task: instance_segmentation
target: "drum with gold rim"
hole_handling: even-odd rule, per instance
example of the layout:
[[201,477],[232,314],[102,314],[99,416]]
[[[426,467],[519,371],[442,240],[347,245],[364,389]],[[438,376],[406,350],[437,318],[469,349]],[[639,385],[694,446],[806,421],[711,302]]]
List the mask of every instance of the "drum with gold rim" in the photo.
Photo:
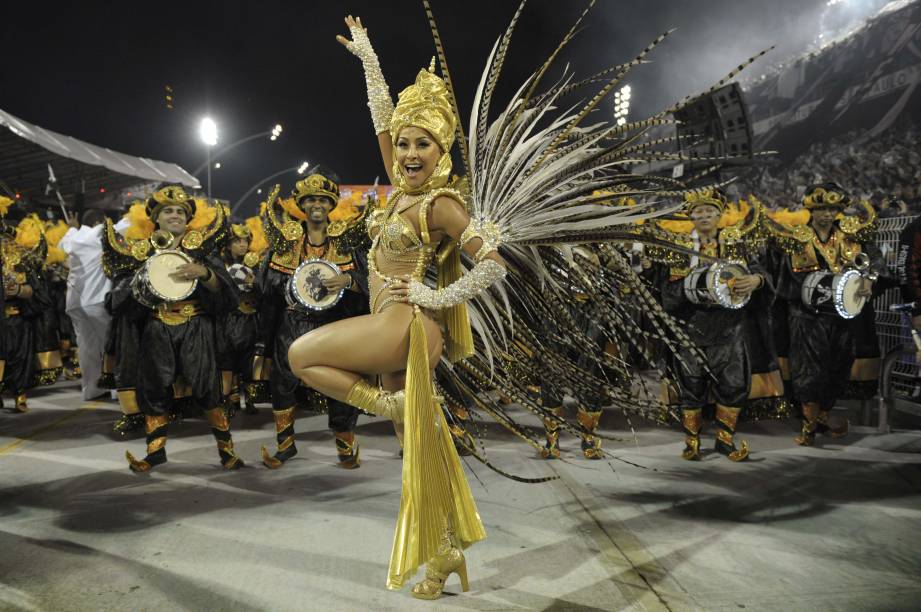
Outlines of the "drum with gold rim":
[[183,252],[176,250],[164,250],[156,253],[148,258],[136,273],[132,281],[132,294],[138,302],[150,308],[156,308],[159,304],[180,301],[189,298],[198,286],[198,279],[186,280],[177,280],[171,276],[179,267],[193,262],[192,258]]
[[320,259],[310,259],[301,263],[292,274],[287,283],[286,297],[289,305],[302,307],[310,310],[321,311],[331,308],[339,302],[344,294],[345,289],[330,291],[324,286],[323,281],[339,276],[341,273],[338,266],[326,260]]
[[733,295],[732,288],[736,279],[749,274],[749,270],[745,264],[733,261],[719,261],[710,265],[697,267],[686,276],[683,284],[685,295],[689,301],[695,304],[718,306],[729,309],[741,309],[750,301],[751,295],[739,296]]
[[808,308],[816,313],[836,315],[846,319],[852,319],[859,315],[869,299],[865,296],[857,295],[862,285],[863,274],[857,269],[846,269],[836,274],[826,270],[813,272],[808,275],[804,281],[801,291],[802,302]]

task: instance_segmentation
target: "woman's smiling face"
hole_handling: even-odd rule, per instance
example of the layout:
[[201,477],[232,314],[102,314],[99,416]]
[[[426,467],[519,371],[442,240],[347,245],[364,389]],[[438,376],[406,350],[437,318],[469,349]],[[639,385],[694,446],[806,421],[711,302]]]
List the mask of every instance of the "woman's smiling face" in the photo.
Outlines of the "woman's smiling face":
[[407,185],[413,188],[423,185],[433,172],[442,154],[441,148],[428,132],[421,128],[410,126],[401,130],[395,143],[395,158]]

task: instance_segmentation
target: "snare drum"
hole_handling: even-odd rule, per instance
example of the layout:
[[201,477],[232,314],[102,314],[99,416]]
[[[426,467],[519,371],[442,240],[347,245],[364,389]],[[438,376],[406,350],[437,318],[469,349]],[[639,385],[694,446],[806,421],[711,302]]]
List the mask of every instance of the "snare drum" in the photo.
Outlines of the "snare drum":
[[331,292],[325,288],[322,281],[341,275],[340,269],[334,264],[322,259],[311,259],[301,263],[288,280],[286,295],[289,305],[302,307],[310,310],[321,311],[331,308],[339,302],[344,294],[345,289]]
[[801,295],[803,304],[815,312],[823,314],[837,315],[846,319],[855,318],[861,311],[867,301],[866,297],[856,295],[861,285],[862,274],[857,270],[851,269],[835,274],[829,271],[818,271],[810,273],[806,278],[802,286]]
[[169,276],[181,266],[194,262],[183,251],[173,250],[157,252],[147,259],[144,264],[136,273],[132,281],[132,294],[138,302],[150,308],[154,308],[161,303],[185,300],[194,292],[198,284],[198,279],[186,280],[177,280]]
[[732,295],[732,284],[736,278],[749,274],[749,270],[744,264],[737,262],[717,262],[707,266],[701,266],[692,270],[684,280],[684,289],[685,295],[690,302],[697,304],[718,306],[729,309],[741,309],[750,301],[751,294],[740,297]]

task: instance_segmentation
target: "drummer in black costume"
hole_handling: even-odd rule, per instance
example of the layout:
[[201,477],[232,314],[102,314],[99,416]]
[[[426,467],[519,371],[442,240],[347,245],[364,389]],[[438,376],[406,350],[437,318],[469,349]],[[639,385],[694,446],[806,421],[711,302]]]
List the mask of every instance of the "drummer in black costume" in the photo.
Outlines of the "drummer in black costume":
[[[368,207],[357,220],[329,222],[329,215],[339,201],[339,177],[325,169],[317,168],[312,174],[297,183],[290,201],[277,201],[277,185],[268,201],[263,222],[270,249],[260,269],[258,284],[264,300],[261,316],[266,354],[272,356],[271,391],[276,430],[277,450],[274,456],[263,446],[263,464],[276,470],[297,453],[294,441],[294,409],[308,401],[307,396],[312,394],[314,402],[325,401],[328,408],[329,426],[334,432],[340,467],[354,469],[360,466],[359,448],[354,433],[358,410],[344,403],[324,397],[302,386],[300,380],[292,374],[288,361],[288,349],[298,337],[325,324],[368,312],[367,273],[360,256],[367,250],[363,219]],[[300,277],[298,272],[327,275],[324,281],[316,284],[312,295],[305,288],[306,277]],[[293,278],[298,279],[293,288],[290,283]],[[306,264],[311,260],[321,260],[314,264]]]
[[[132,298],[126,306],[136,316],[146,319],[139,345],[143,360],[138,364],[137,389],[140,407],[145,416],[147,439],[147,455],[139,461],[130,452],[126,453],[130,468],[136,472],[146,472],[167,460],[165,449],[169,410],[173,400],[174,385],[182,380],[189,387],[196,403],[204,412],[216,441],[222,466],[229,471],[243,467],[243,461],[235,454],[227,416],[221,405],[220,382],[216,365],[214,321],[216,317],[235,308],[238,302],[235,290],[219,256],[220,250],[228,236],[228,225],[222,205],[209,210],[214,216],[207,226],[196,230],[189,227],[197,205],[200,210],[210,207],[204,202],[195,203],[179,186],[168,186],[158,190],[146,203],[146,213],[158,229],[146,240],[126,241],[119,249],[145,263],[134,275]],[[167,258],[187,260],[167,274],[157,274],[156,262]],[[194,289],[188,296],[167,301],[161,297],[174,290],[169,283]]]
[[[852,215],[835,220],[850,204],[850,198],[840,186],[833,182],[809,186],[802,203],[811,215],[809,225],[790,228],[770,224],[776,248],[775,274],[778,296],[789,303],[790,357],[791,378],[796,399],[801,403],[803,416],[801,434],[794,439],[797,444],[807,446],[814,444],[816,432],[839,438],[848,432],[847,421],[837,426],[829,425],[828,414],[847,382],[854,357],[852,317],[860,312],[852,306],[872,297],[873,282],[878,274],[885,271],[885,264],[875,242],[876,215],[870,204],[863,204],[864,219]],[[853,282],[847,284],[845,274],[862,267],[860,274],[850,272]]]
[[720,219],[727,206],[726,196],[719,189],[708,189],[686,195],[686,210],[695,228],[688,237],[684,235],[677,243],[703,255],[734,264],[727,267],[718,296],[702,291],[707,282],[707,271],[715,272],[722,263],[696,257],[677,259],[667,269],[659,268],[659,285],[665,310],[686,321],[691,339],[705,354],[709,373],[695,357],[685,351],[676,356],[675,372],[683,426],[686,436],[682,457],[687,460],[700,460],[700,433],[703,425],[702,410],[712,396],[716,403],[717,432],[715,450],[736,462],[746,460],[750,454],[746,441],[738,449],[733,440],[741,408],[748,396],[751,383],[751,364],[746,336],[746,319],[749,310],[761,306],[751,295],[766,285],[768,277],[751,236],[756,229],[760,208],[754,207],[748,218],[735,225],[719,229]]
[[249,249],[253,236],[249,228],[243,224],[232,224],[229,244],[224,248],[224,261],[229,274],[237,289],[239,297],[239,305],[235,310],[221,317],[218,323],[219,332],[217,336],[218,364],[221,371],[222,392],[228,415],[232,417],[240,408],[242,390],[248,414],[255,412],[252,399],[247,392],[252,377],[256,345],[260,338],[259,318],[260,294],[255,285],[255,270],[259,263],[259,255]]

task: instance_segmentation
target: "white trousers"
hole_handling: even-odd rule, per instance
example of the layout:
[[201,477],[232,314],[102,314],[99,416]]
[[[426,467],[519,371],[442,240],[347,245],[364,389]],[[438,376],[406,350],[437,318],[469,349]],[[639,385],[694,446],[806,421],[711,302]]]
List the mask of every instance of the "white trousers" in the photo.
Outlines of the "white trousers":
[[96,398],[103,394],[107,394],[109,390],[98,388],[97,383],[102,371],[106,332],[111,318],[102,304],[80,308],[76,308],[67,311],[75,329],[77,344],[79,348],[79,358],[82,375],[81,382],[84,401]]

